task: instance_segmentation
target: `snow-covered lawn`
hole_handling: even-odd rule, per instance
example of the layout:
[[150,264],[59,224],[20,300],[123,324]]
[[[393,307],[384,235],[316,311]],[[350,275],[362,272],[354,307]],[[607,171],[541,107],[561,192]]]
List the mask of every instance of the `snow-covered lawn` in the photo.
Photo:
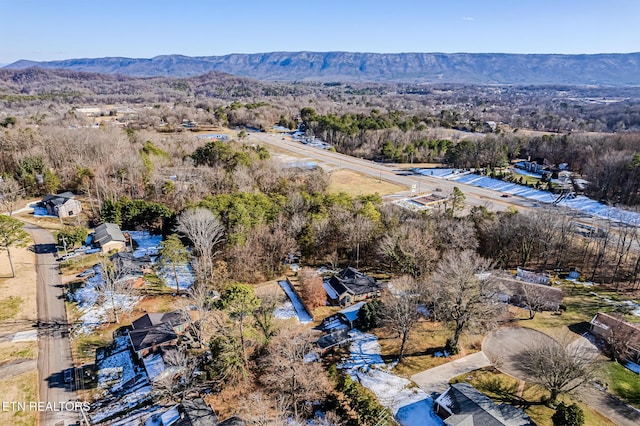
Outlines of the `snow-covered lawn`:
[[[146,255],[150,255],[154,263],[159,252],[162,241],[162,235],[151,234],[147,231],[122,231],[129,234],[136,244],[136,248],[132,255],[135,257],[142,257]],[[176,265],[176,275],[171,267],[157,268],[156,273],[165,283],[169,288],[176,288],[176,281],[175,275],[178,276],[178,285],[181,290],[185,290],[191,287],[195,281],[195,275],[189,263]]]
[[300,323],[304,324],[312,322],[314,320],[311,316],[306,310],[302,302],[287,281],[279,281],[278,283],[285,292],[289,298],[295,310]]
[[136,373],[133,361],[129,347],[129,341],[128,336],[120,336],[115,339],[110,352],[102,359],[97,360],[97,365],[98,371],[97,375],[98,379],[98,387],[104,389],[108,387],[111,392],[116,392],[120,390],[124,384],[131,380],[135,377]]
[[[484,176],[473,174],[454,175],[451,180],[475,186],[523,197],[532,200],[544,203],[554,203],[559,196],[546,191],[538,190],[522,185],[515,184]],[[640,223],[640,214],[633,212],[605,205],[582,195],[579,195],[574,197],[561,200],[558,205],[599,217],[609,219],[615,221],[634,225]]]
[[297,313],[293,305],[290,301],[287,301],[276,307],[274,311],[274,317],[280,319],[287,319],[298,318]]
[[177,279],[180,290],[185,290],[191,287],[195,281],[195,275],[190,264],[186,263],[187,264],[180,264],[176,265],[176,274],[174,275],[173,267],[169,266],[161,268],[156,267],[156,273],[158,277],[162,279],[167,287],[175,289],[176,287],[176,276],[177,274]]
[[376,336],[355,330],[349,333],[351,340],[350,357],[337,366],[345,371],[374,393],[381,404],[391,410],[398,422],[403,426],[428,426],[443,425],[442,421],[433,411],[433,399],[425,392],[406,379],[396,376],[389,371],[389,366],[385,365],[380,354],[380,348]]
[[121,293],[114,293],[112,298],[110,293],[105,295],[104,300],[101,300],[101,294],[98,288],[102,283],[100,268],[96,265],[96,273],[93,277],[88,278],[84,286],[78,289],[73,293],[68,294],[70,301],[76,302],[77,306],[81,313],[79,320],[80,324],[74,327],[74,333],[81,334],[87,334],[104,323],[110,320],[112,315],[114,304],[117,308],[118,312],[130,312],[142,297],[131,294]]
[[136,248],[133,253],[133,257],[143,257],[144,255],[157,256],[159,250],[159,246],[162,240],[162,235],[158,235],[152,234],[147,231],[123,231],[129,234],[136,244]]
[[635,301],[630,300],[618,301],[611,299],[601,295],[596,292],[591,292],[588,294],[599,298],[603,301],[610,305],[628,309],[631,314],[638,316],[640,316],[640,305]]

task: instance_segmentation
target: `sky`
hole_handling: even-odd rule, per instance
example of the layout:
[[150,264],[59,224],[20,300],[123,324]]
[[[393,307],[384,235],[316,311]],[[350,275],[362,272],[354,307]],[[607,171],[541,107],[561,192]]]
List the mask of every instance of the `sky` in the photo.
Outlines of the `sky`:
[[82,0],[0,0],[0,63],[7,64],[23,58],[37,61],[111,56],[145,58],[168,54],[180,54],[188,56],[215,56],[233,53],[254,53],[280,51],[339,51],[393,53],[403,52],[538,53],[582,54],[603,53],[627,53],[640,51],[640,0],[315,0],[108,0],[103,2]]

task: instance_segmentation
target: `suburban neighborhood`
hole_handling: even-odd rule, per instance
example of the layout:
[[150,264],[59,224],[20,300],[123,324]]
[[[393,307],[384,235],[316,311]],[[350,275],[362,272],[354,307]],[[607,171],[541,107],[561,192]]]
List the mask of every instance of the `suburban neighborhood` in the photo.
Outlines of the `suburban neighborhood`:
[[[0,425],[23,426],[632,426],[640,425],[640,58],[637,53],[604,53],[629,40],[633,6],[510,4],[425,5],[418,3],[286,5],[194,2],[186,7],[117,2],[69,7],[46,2],[7,2],[0,32],[9,43],[0,52],[0,308]],[[586,52],[560,43],[580,33]],[[399,53],[424,46],[445,53]],[[595,42],[618,34],[614,47]]]

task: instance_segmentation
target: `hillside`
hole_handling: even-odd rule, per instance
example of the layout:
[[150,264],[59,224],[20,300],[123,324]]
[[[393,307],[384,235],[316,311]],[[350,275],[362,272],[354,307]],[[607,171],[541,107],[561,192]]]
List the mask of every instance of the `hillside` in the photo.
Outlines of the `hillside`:
[[579,55],[524,54],[412,53],[389,54],[334,52],[273,52],[256,54],[234,54],[223,56],[191,57],[179,55],[165,55],[147,59],[122,58],[116,57],[39,62],[22,60],[3,67],[14,69],[33,67],[66,69],[79,71],[149,77],[160,76],[185,77],[200,75],[212,71],[270,81],[373,82],[436,83],[489,84],[551,84],[623,86],[640,85],[640,53],[617,54]]

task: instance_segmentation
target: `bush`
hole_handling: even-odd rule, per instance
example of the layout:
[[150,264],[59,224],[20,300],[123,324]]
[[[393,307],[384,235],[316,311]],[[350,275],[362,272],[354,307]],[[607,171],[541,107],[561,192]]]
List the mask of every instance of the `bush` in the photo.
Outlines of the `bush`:
[[560,403],[557,408],[556,411],[552,417],[552,421],[554,426],[582,426],[584,423],[584,413],[582,409],[574,403],[568,406],[563,403]]
[[86,242],[88,235],[88,231],[85,227],[79,226],[65,226],[56,234],[57,244],[60,246],[64,246],[66,243],[66,247],[71,248],[77,245],[82,245]]

